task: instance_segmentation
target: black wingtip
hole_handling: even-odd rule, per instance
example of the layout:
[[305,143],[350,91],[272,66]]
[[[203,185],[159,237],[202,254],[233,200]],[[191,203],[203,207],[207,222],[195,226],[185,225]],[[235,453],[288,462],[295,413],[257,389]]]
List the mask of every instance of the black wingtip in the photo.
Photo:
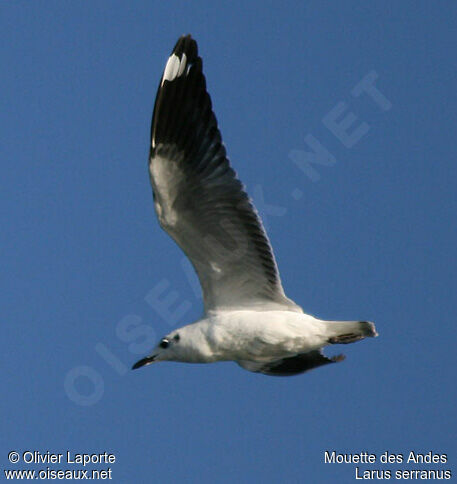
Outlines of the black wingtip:
[[197,43],[192,37],[190,33],[186,35],[182,35],[177,41],[173,49],[172,54],[176,54],[180,59],[184,52],[191,63],[198,55],[198,48]]
[[156,145],[167,143],[186,132],[186,125],[195,123],[194,115],[200,113],[205,108],[211,109],[209,97],[206,93],[206,86],[205,79],[202,73],[202,61],[198,54],[197,42],[188,34],[180,37],[176,43],[165,65],[157,92],[151,126],[151,157]]

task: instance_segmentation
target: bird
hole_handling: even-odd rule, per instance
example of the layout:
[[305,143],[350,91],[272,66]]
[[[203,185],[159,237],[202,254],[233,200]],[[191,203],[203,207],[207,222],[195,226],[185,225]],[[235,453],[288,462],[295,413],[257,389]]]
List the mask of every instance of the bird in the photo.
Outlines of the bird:
[[208,363],[220,361],[233,361],[248,371],[273,376],[290,376],[345,359],[344,355],[324,356],[323,348],[329,345],[352,343],[377,334],[374,324],[368,321],[326,321],[305,313],[301,307],[285,295],[273,251],[259,215],[240,180],[229,162],[207,88],[201,59],[196,41],[189,34],[180,37],[167,61],[158,87],[151,124],[149,172],[155,210],[161,227],[170,235],[190,260],[198,276],[203,295],[204,309],[203,317],[164,336],[150,354],[134,364],[132,370],[164,360],[191,363]]

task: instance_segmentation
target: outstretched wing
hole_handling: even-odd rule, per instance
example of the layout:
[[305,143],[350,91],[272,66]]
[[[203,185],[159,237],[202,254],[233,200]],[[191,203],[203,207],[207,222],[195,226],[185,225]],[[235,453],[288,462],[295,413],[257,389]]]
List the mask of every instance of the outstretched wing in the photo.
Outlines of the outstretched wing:
[[156,211],[161,225],[177,243],[190,259],[198,275],[202,287],[206,311],[228,308],[256,307],[270,310],[274,308],[302,312],[300,308],[285,296],[270,243],[257,213],[236,174],[229,164],[208,93],[196,42],[188,35],[180,38],[167,62],[157,93],[151,129],[151,145],[149,169]]

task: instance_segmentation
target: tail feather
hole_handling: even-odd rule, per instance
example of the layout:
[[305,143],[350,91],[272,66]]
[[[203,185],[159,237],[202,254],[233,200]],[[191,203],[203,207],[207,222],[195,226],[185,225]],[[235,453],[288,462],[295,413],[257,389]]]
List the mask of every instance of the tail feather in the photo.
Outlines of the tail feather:
[[378,336],[374,323],[366,321],[329,321],[327,325],[327,329],[329,337],[327,342],[330,344],[346,344],[355,342],[368,337],[374,337]]

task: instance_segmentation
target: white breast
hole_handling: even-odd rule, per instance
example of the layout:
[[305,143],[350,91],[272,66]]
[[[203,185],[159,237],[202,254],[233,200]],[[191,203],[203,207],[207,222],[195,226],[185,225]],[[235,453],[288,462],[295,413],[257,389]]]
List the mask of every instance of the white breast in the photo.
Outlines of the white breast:
[[287,311],[227,311],[210,314],[206,337],[216,360],[242,360],[269,361],[320,348],[326,343],[327,337],[321,322],[309,315]]

